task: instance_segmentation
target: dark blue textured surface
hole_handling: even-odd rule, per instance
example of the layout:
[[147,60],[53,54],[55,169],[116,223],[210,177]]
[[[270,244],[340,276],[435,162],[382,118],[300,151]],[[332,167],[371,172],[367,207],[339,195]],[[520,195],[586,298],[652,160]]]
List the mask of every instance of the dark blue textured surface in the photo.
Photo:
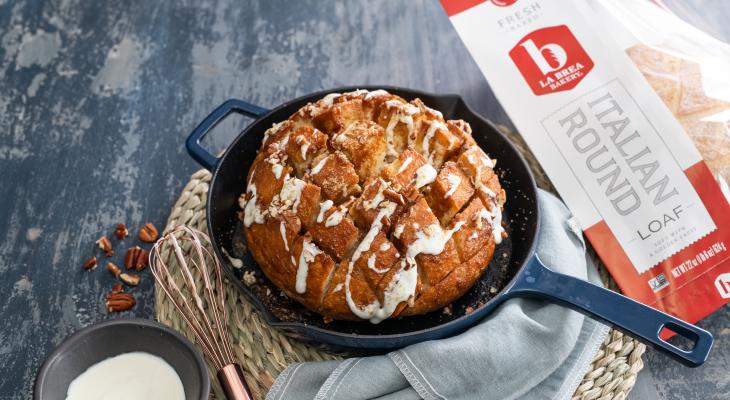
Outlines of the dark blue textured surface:
[[[349,84],[392,84],[440,93],[460,93],[477,112],[504,124],[507,119],[436,1],[376,1],[343,3],[315,1],[164,1],[0,0],[0,188],[0,292],[5,299],[0,306],[0,398],[28,398],[35,372],[45,357],[65,336],[93,322],[107,318],[102,299],[114,281],[103,268],[87,274],[79,269],[84,259],[95,253],[94,242],[102,232],[109,234],[117,222],[126,222],[132,231],[148,220],[162,227],[172,205],[190,174],[199,168],[184,152],[184,138],[212,107],[233,96],[268,108],[311,91]],[[688,370],[651,351],[648,356],[657,393],[667,399],[726,398],[730,388],[730,311],[727,306],[701,323],[718,339],[710,361],[700,369]],[[730,5],[724,1],[666,1],[686,18],[724,40],[730,40]],[[126,316],[153,316],[152,278],[146,271],[141,285],[133,291],[140,303]],[[204,143],[215,153],[231,140],[239,128],[226,124]],[[136,242],[131,236],[118,250]]]

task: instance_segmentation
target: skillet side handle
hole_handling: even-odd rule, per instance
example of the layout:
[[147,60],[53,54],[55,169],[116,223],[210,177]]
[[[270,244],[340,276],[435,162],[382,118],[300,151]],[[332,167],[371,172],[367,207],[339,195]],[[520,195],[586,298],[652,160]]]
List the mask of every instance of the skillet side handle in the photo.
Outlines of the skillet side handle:
[[[698,367],[706,361],[713,344],[713,336],[707,331],[663,312],[635,301],[618,293],[599,287],[581,279],[548,270],[536,255],[526,266],[506,293],[506,297],[529,297],[543,299],[561,304],[607,324],[612,325],[621,330],[650,344],[655,348],[689,367]],[[679,348],[660,338],[661,331],[665,327],[694,342],[693,348],[689,350]]]
[[215,156],[202,147],[200,143],[205,136],[219,123],[230,114],[234,112],[253,118],[257,118],[270,111],[264,108],[236,99],[229,99],[223,103],[208,115],[192,132],[188,137],[186,141],[186,148],[191,157],[203,167],[211,171],[215,168],[220,158]]

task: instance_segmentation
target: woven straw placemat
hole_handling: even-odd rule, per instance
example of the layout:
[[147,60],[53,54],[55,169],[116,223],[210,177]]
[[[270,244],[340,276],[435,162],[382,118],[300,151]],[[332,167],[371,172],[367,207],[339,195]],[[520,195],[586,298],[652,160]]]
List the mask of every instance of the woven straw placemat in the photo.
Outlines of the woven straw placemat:
[[[226,306],[230,316],[230,327],[234,351],[243,369],[248,383],[256,399],[263,399],[278,374],[290,363],[297,362],[337,359],[341,356],[323,351],[287,337],[265,323],[245,297],[231,284],[225,284]],[[644,367],[641,357],[645,350],[645,345],[632,338],[612,329],[594,358],[590,368],[577,388],[573,400],[624,400],[634,385],[637,374]],[[204,169],[194,173],[174,206],[164,231],[181,224],[207,233],[205,209],[211,174]],[[155,299],[156,316],[159,321],[172,327],[193,340],[192,336],[172,304],[166,299],[162,290],[156,290]],[[519,136],[507,133],[526,156],[537,178],[539,187],[555,192],[551,184]],[[616,286],[603,266],[591,250],[605,284],[616,291]],[[225,398],[215,376],[215,371],[209,366],[214,398]],[[173,264],[175,260],[166,260]]]

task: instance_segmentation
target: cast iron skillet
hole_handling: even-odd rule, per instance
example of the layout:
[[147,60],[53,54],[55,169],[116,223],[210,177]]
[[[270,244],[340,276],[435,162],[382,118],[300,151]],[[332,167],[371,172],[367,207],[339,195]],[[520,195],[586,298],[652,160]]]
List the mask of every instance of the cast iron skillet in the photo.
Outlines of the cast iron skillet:
[[[235,99],[226,101],[203,120],[188,137],[186,145],[191,157],[213,173],[207,203],[208,226],[216,255],[223,261],[227,275],[249,298],[267,322],[298,338],[330,346],[361,349],[389,349],[453,335],[475,324],[507,299],[517,297],[532,297],[562,304],[642,339],[685,365],[696,367],[706,360],[713,342],[712,336],[709,332],[611,291],[573,277],[554,272],[544,266],[534,253],[539,226],[536,186],[526,162],[512,144],[490,122],[474,113],[458,95],[436,95],[398,87],[376,86],[358,88],[371,89],[381,88],[409,100],[419,97],[427,105],[441,111],[446,119],[464,119],[472,125],[474,138],[490,156],[498,160],[497,170],[507,194],[505,215],[510,235],[495,251],[495,257],[482,277],[468,293],[453,304],[450,313],[436,312],[420,316],[389,319],[375,326],[367,322],[324,322],[322,318],[283,296],[263,275],[242,242],[241,225],[236,215],[238,195],[245,191],[247,173],[261,144],[265,130],[275,123],[286,119],[306,103],[316,101],[328,93],[353,91],[355,87],[336,88],[303,96],[269,110]],[[200,142],[213,127],[231,113],[238,113],[256,119],[241,132],[220,158],[201,147]],[[692,349],[686,351],[667,342],[658,336],[664,327],[694,342]],[[241,277],[246,268],[256,276],[258,283],[248,286],[242,283]],[[246,267],[239,269],[233,268],[228,255],[242,258]]]

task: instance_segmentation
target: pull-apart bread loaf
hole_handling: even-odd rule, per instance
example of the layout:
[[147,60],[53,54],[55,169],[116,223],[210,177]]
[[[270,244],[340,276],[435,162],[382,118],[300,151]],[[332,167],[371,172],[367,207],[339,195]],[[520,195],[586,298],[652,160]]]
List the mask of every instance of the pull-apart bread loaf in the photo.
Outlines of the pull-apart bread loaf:
[[423,314],[443,307],[460,297],[475,283],[490,262],[496,245],[506,236],[501,221],[506,194],[493,170],[495,162],[480,149],[472,138],[469,124],[461,120],[444,121],[441,113],[426,106],[418,99],[408,102],[383,90],[328,94],[316,103],[308,104],[286,120],[268,129],[261,148],[249,171],[247,188],[239,200],[249,249],[267,277],[287,294],[315,312],[334,319],[366,319],[376,323],[390,317]]

